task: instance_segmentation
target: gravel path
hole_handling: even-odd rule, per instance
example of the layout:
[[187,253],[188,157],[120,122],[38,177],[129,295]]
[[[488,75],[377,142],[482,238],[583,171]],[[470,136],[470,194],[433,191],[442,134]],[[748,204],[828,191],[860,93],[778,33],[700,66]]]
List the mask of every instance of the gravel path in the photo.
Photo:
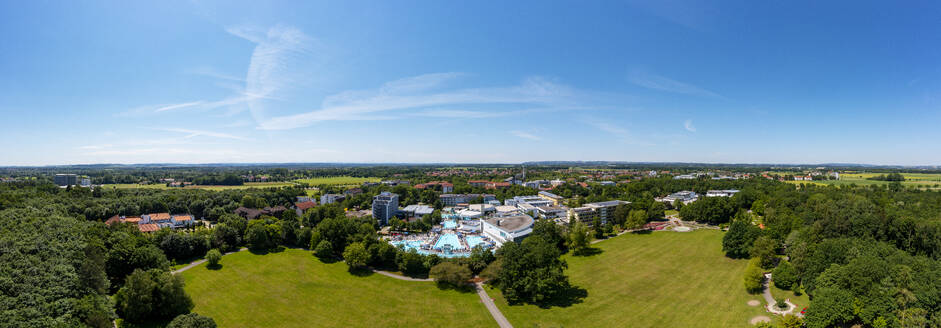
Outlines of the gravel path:
[[500,328],[511,328],[513,327],[499,309],[498,309],[493,301],[486,292],[482,285],[483,284],[479,282],[474,285],[480,298],[494,319],[498,324]]
[[433,279],[429,278],[413,278],[385,271],[372,269],[372,271],[378,274],[382,275],[396,279],[407,281],[429,282],[434,281]]
[[[177,274],[199,265],[206,262],[206,259],[202,259],[193,262],[177,270],[172,271],[171,273],[173,274]],[[231,252],[229,252],[222,255],[234,254],[233,253],[249,250],[246,248],[242,248],[237,251]]]
[[[770,291],[770,284],[772,280],[772,275],[768,272],[765,276],[763,295],[764,298],[767,303],[766,310],[771,313],[781,315],[791,314],[796,308],[796,305],[787,300],[784,301],[788,306],[787,310],[782,311],[775,308],[776,301],[773,297]],[[801,316],[800,313],[796,315]]]

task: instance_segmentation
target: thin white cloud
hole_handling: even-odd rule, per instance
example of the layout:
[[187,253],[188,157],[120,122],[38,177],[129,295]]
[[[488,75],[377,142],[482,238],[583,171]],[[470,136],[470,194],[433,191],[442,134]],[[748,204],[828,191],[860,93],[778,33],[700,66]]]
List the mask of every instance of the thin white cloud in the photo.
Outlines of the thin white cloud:
[[210,67],[201,67],[187,71],[187,73],[209,77],[221,80],[244,83],[246,79],[219,72],[214,69]]
[[621,142],[628,144],[646,146],[654,145],[652,143],[636,140],[627,129],[613,124],[606,121],[603,121],[592,118],[584,119],[585,123],[593,126],[598,130],[612,134]]
[[542,138],[529,133],[517,130],[512,130],[514,131],[510,131],[511,134],[518,137],[531,140],[538,141],[542,140]]
[[684,123],[684,127],[687,131],[692,132],[696,132],[696,129],[694,125],[693,124],[692,120],[686,120]]
[[82,150],[97,150],[109,148],[113,146],[114,145],[108,144],[104,144],[100,145],[89,145],[77,147],[77,149]]
[[161,128],[157,130],[161,130],[171,132],[183,133],[187,135],[182,137],[187,139],[200,136],[205,136],[210,137],[227,139],[244,140],[250,140],[250,139],[243,137],[233,135],[224,133],[186,129],[178,128]]
[[203,101],[194,101],[192,102],[182,103],[163,106],[155,109],[154,112],[159,112],[171,110],[184,108],[196,106],[200,105],[204,103]]
[[256,44],[251,57],[245,80],[245,94],[254,97],[248,100],[249,111],[256,122],[264,121],[266,114],[263,99],[274,96],[280,91],[298,83],[304,77],[293,65],[309,60],[308,56],[314,51],[314,40],[296,28],[278,25],[265,30],[247,27],[227,27],[226,31],[234,35],[252,42]]
[[[259,128],[269,130],[282,130],[303,127],[319,122],[337,120],[373,120],[377,112],[434,107],[477,105],[491,105],[524,104],[548,107],[565,106],[573,91],[568,87],[537,77],[527,79],[519,86],[487,88],[474,88],[435,92],[414,92],[432,89],[451,79],[453,75],[447,74],[426,75],[389,82],[377,90],[369,91],[349,91],[326,97],[320,109],[305,113],[276,117],[261,123]],[[485,114],[438,109],[423,114],[453,117],[460,114],[468,114],[480,116]],[[384,119],[389,116],[379,116]]]
[[629,81],[636,85],[650,89],[682,94],[720,99],[727,99],[719,94],[692,84],[687,83],[671,79],[660,75],[643,73],[634,73],[629,77]]

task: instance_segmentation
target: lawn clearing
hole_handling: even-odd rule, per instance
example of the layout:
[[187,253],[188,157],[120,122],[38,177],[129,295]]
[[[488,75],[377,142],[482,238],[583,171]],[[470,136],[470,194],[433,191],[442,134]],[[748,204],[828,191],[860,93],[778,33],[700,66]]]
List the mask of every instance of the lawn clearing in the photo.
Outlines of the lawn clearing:
[[800,295],[796,295],[793,291],[785,290],[778,288],[772,283],[770,288],[771,290],[772,296],[776,299],[780,297],[781,298],[789,299],[791,303],[795,304],[797,306],[797,310],[794,312],[800,312],[800,310],[810,305],[809,297],[805,292]]
[[[885,185],[890,183],[889,181],[869,180],[867,179],[876,176],[888,173],[876,173],[857,172],[853,173],[840,173],[840,180],[791,181],[784,181],[795,185],[804,184],[829,185],[840,186],[854,184],[861,186],[878,185]],[[902,173],[906,180],[900,183],[904,186],[909,187],[914,187],[926,189],[936,189],[934,185],[941,185],[941,174],[933,173]]]
[[345,263],[323,264],[308,251],[288,249],[282,252],[258,255],[247,251],[226,255],[221,259],[222,269],[210,271],[204,264],[181,273],[186,280],[186,290],[196,305],[193,312],[212,317],[220,327],[487,327],[496,325],[475,293],[440,289],[432,282],[417,282],[403,281],[375,274],[362,277],[350,274]]
[[722,232],[711,230],[700,230],[691,233],[657,232],[649,234],[627,234],[593,245],[602,250],[601,254],[588,257],[564,256],[569,266],[567,272],[573,284],[588,291],[588,296],[579,303],[568,307],[544,309],[531,305],[508,305],[498,290],[490,290],[490,295],[510,322],[518,327],[748,327],[750,318],[766,314],[761,307],[749,307],[747,302],[762,297],[745,293],[742,276],[747,261],[727,259],[721,251]]
[[373,177],[365,178],[361,177],[339,176],[334,177],[322,177],[294,180],[300,183],[305,183],[313,186],[334,185],[359,185],[365,182],[380,182],[382,179]]

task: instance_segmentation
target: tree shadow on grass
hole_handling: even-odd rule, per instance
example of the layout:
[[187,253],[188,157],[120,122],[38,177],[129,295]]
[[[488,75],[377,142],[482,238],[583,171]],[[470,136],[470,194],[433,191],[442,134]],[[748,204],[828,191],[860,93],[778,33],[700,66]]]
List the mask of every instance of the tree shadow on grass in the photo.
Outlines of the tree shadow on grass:
[[457,291],[461,293],[476,293],[475,285],[471,284],[454,285],[450,283],[444,282],[436,282],[436,287],[440,290],[452,290]]
[[130,323],[122,320],[118,320],[121,322],[117,324],[117,328],[164,328],[169,324],[171,320],[157,321],[150,321],[139,323]]
[[598,255],[604,252],[603,251],[603,250],[599,248],[593,247],[589,247],[575,252],[574,251],[573,255],[583,257],[588,257]]
[[327,264],[331,264],[336,263],[340,261],[340,259],[332,257],[322,258],[312,254],[312,256],[313,256],[321,262]]
[[370,276],[374,274],[374,272],[368,268],[351,268],[347,271],[351,274],[358,277],[366,277]]
[[643,235],[647,235],[652,233],[652,230],[646,229],[642,229],[644,230],[637,230],[630,232],[633,234]]
[[224,264],[218,263],[214,265],[208,264],[207,264],[206,268],[209,270],[218,270],[222,269],[223,265]]
[[270,253],[270,251],[266,249],[253,249],[249,248],[249,252],[255,255],[265,255],[269,253]]
[[567,307],[584,302],[582,300],[588,296],[588,292],[586,289],[575,286],[568,286],[557,296],[547,300],[534,304],[541,308],[546,309],[554,307]]

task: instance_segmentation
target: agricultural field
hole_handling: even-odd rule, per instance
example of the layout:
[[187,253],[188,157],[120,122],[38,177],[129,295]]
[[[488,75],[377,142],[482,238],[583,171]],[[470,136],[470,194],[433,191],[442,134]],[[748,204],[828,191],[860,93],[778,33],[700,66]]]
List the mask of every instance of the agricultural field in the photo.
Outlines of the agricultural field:
[[[875,185],[884,185],[889,183],[888,181],[868,180],[866,179],[886,173],[851,172],[840,173],[840,180],[797,181],[785,181],[788,183],[797,185],[801,184],[832,185],[838,186],[854,184],[862,186]],[[914,187],[930,189],[941,189],[941,174],[935,173],[902,173],[906,180],[900,184],[907,187]]]
[[277,188],[291,186],[295,184],[291,182],[247,182],[243,185],[224,186],[222,185],[192,185],[184,188],[176,187],[168,187],[164,184],[149,184],[145,185],[137,184],[108,184],[102,185],[102,188],[133,189],[193,189],[220,190],[239,189],[262,188]]
[[322,177],[302,179],[295,180],[296,182],[308,184],[314,186],[341,185],[359,185],[365,182],[381,182],[380,178],[371,177],[367,178],[344,176],[338,176],[336,177]]
[[287,249],[281,252],[259,255],[246,251],[227,255],[222,258],[221,269],[211,270],[204,264],[181,273],[186,281],[186,290],[196,305],[193,312],[212,317],[220,327],[483,327],[496,325],[476,293],[439,289],[434,282],[403,281],[376,274],[361,276],[350,274],[343,262],[327,264],[321,262],[307,250]]
[[546,309],[531,305],[508,305],[498,290],[491,290],[490,294],[509,321],[516,327],[610,327],[619,326],[642,327],[750,327],[749,320],[757,316],[767,315],[760,306],[748,306],[748,301],[761,299],[761,295],[750,295],[744,290],[742,277],[747,261],[727,259],[721,251],[722,232],[711,230],[700,230],[693,232],[656,232],[649,234],[626,234],[594,245],[601,250],[601,254],[585,257],[564,256],[569,268],[567,272],[573,285],[587,290],[587,296],[579,303],[566,307],[553,307]]

